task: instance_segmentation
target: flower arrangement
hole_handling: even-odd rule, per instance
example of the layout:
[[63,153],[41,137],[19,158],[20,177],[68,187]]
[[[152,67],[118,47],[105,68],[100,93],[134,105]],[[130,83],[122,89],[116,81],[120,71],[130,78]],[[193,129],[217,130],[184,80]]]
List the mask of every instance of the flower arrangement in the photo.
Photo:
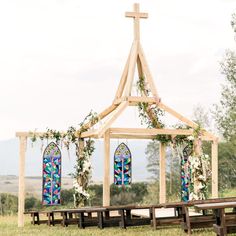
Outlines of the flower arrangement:
[[39,134],[36,132],[31,132],[31,140],[33,144],[38,138],[42,141],[41,150],[43,150],[44,140],[54,140],[59,146],[64,147],[69,151],[71,145],[75,145],[77,160],[76,158],[75,172],[70,175],[74,178],[73,184],[74,194],[74,206],[76,207],[84,205],[87,200],[89,200],[90,196],[89,192],[87,191],[90,179],[91,179],[91,165],[90,158],[95,149],[94,146],[94,140],[90,139],[85,140],[81,138],[81,134],[89,129],[89,127],[95,124],[99,121],[97,114],[91,111],[80,124],[78,128],[72,126],[68,128],[67,132],[62,132],[50,129],[47,129],[46,133]]
[[[188,162],[190,166],[190,189],[189,200],[201,200],[206,198],[208,189],[207,186],[208,181],[211,174],[209,156],[204,154],[202,154],[200,138],[202,129],[199,125],[193,132],[193,135],[188,136],[182,135],[173,136],[169,135],[157,135],[155,139],[162,143],[171,144],[180,158],[182,156],[183,148],[186,147],[191,148],[193,155],[194,156],[190,156]],[[157,105],[151,105],[147,103],[139,103],[138,106],[139,112],[139,116],[141,119],[141,124],[147,124],[148,128],[164,128],[165,126],[163,122],[161,121],[161,117],[164,116],[164,110],[159,109]],[[143,95],[148,96],[150,95],[150,91],[145,83],[145,79],[143,76],[138,79],[137,85],[138,91]],[[189,129],[192,127],[186,126],[181,126],[179,125],[174,128],[183,129]],[[200,145],[197,147],[199,148],[198,153],[194,150],[195,142],[199,142]]]

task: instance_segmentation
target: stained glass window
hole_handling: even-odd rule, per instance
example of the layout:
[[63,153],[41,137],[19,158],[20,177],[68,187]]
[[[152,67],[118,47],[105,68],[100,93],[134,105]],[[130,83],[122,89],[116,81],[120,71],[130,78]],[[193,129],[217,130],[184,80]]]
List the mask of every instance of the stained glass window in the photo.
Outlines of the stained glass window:
[[43,158],[43,186],[42,201],[43,205],[57,205],[61,203],[60,193],[61,189],[61,152],[58,146],[53,142],[50,142],[44,151]]
[[190,169],[189,156],[190,156],[192,152],[192,148],[188,145],[183,149],[183,154],[181,157],[181,189],[182,187],[181,196],[181,200],[186,202],[187,201],[189,200],[189,195],[190,177]]
[[114,156],[114,184],[117,185],[127,185],[131,184],[131,153],[127,145],[123,143],[121,143],[117,148],[115,151]]

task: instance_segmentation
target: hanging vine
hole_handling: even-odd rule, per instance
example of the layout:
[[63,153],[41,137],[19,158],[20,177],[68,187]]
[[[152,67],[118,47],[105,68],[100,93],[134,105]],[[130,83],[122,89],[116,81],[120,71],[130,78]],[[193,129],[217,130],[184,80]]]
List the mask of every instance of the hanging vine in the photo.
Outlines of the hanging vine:
[[[200,140],[201,133],[202,129],[199,125],[197,128],[193,130],[193,135],[188,136],[184,135],[170,136],[172,135],[156,135],[155,141],[156,140],[167,145],[170,144],[175,148],[176,152],[180,157],[179,149],[183,150],[183,147],[188,146],[194,150],[192,154],[189,158],[190,168],[190,172],[189,174],[191,179],[189,189],[190,194],[189,199],[192,200],[199,200],[206,199],[208,192],[207,186],[211,175],[210,166],[209,156],[202,153],[202,149],[197,153],[195,150],[195,142]],[[138,103],[139,116],[141,119],[141,124],[146,124],[148,128],[164,128],[165,126],[161,119],[164,115],[164,111],[160,109],[155,105],[151,105],[147,103]],[[141,95],[150,96],[150,91],[145,83],[145,77],[143,76],[139,78],[137,84],[137,88]],[[186,126],[178,126],[173,127],[179,129],[189,129],[192,127]]]
[[69,151],[71,145],[75,146],[76,161],[76,165],[74,167],[75,171],[71,175],[74,179],[73,183],[74,195],[74,207],[83,206],[88,201],[90,197],[90,193],[87,191],[88,187],[91,177],[91,163],[90,158],[95,149],[94,144],[94,140],[90,139],[90,138],[85,140],[81,138],[81,134],[86,131],[95,124],[99,121],[97,114],[92,111],[84,118],[84,120],[80,123],[78,129],[72,126],[68,128],[67,132],[62,132],[51,129],[47,129],[47,131],[43,133],[39,134],[36,132],[30,132],[31,139],[32,143],[36,142],[38,138],[42,141],[41,149],[43,149],[44,141],[52,140],[62,147],[64,147]]

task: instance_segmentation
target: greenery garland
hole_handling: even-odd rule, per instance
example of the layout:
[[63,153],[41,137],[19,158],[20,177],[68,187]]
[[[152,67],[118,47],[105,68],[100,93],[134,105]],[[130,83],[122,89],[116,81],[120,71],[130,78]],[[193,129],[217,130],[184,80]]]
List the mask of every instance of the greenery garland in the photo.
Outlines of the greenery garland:
[[[208,155],[202,154],[202,150],[199,150],[199,153],[193,152],[193,155],[189,157],[190,167],[190,176],[191,180],[190,185],[190,200],[199,200],[206,199],[208,192],[207,184],[209,181],[211,173],[210,170],[210,163]],[[147,124],[147,128],[164,128],[165,126],[161,119],[164,115],[164,111],[160,109],[155,105],[150,105],[147,103],[138,103],[139,116],[141,119],[141,124]],[[177,146],[178,147],[188,146],[194,150],[194,144],[196,141],[200,141],[201,129],[200,125],[193,131],[193,135],[188,136],[184,135],[178,135],[174,137],[170,135],[156,135],[155,141],[156,140],[167,145],[172,144],[176,150]],[[143,76],[139,78],[137,83],[137,87],[140,93],[148,96],[150,95],[150,91],[147,87],[145,83],[145,77]],[[179,125],[174,127],[177,129],[189,129],[192,127],[186,126],[181,126]],[[155,119],[151,119],[154,117],[150,117],[150,110],[152,115],[154,115]]]
[[[92,125],[96,124],[99,120],[96,112],[91,111],[84,119],[80,124],[78,128],[72,126],[68,128],[67,132],[62,132],[51,129],[47,129],[46,133],[38,134],[35,132],[30,132],[31,139],[32,143],[36,142],[39,137],[42,143],[41,148],[42,150],[44,145],[43,140],[54,140],[62,148],[63,146],[69,151],[71,144],[75,145],[76,155],[77,156],[76,163],[74,167],[75,171],[71,175],[74,179],[73,183],[74,195],[74,207],[83,206],[88,201],[90,197],[90,193],[87,191],[90,179],[91,179],[91,163],[90,158],[95,149],[94,144],[94,140],[90,139],[85,140],[81,138],[81,134],[89,129]],[[81,142],[84,145],[80,145]]]

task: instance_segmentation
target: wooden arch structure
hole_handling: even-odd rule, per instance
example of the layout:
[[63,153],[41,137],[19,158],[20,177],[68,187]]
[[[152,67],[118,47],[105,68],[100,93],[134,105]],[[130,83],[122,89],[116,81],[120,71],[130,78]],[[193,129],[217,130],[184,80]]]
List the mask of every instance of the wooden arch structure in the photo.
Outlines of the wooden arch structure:
[[[86,126],[89,130],[81,134],[81,138],[93,138],[98,139],[103,138],[104,142],[104,169],[103,192],[103,206],[110,206],[110,139],[116,138],[135,139],[154,139],[157,134],[177,136],[178,135],[193,135],[194,129],[199,128],[197,124],[182,115],[162,102],[159,96],[142,47],[140,41],[140,18],[148,18],[148,14],[139,12],[139,4],[135,3],[134,6],[134,12],[126,12],[125,16],[134,19],[134,38],[130,52],[122,74],[121,78],[114,100],[110,106],[98,115],[99,121],[95,126],[90,123],[86,124]],[[111,127],[114,122],[128,106],[136,106],[140,103],[147,103],[149,108],[154,104],[159,108],[170,114],[191,128],[187,130],[182,129],[142,128],[121,128]],[[19,137],[20,143],[19,180],[18,225],[21,228],[24,224],[24,211],[25,189],[24,173],[25,171],[25,156],[27,137],[30,137],[32,134],[28,132],[17,132],[15,136]],[[212,146],[211,152],[212,174],[212,197],[214,198],[218,197],[218,138],[211,133],[205,130],[201,130],[201,139],[204,140],[210,141]],[[159,199],[160,203],[164,203],[166,200],[166,172],[165,145],[160,142],[160,175],[159,182],[160,192]],[[144,93],[139,96],[132,96],[131,91],[135,72],[136,64],[138,71],[138,75],[145,79],[145,85],[151,92],[150,94]],[[151,109],[147,109],[147,113],[150,119],[157,119]],[[200,150],[197,146],[195,151]],[[80,144],[82,147],[83,143],[81,140]]]

